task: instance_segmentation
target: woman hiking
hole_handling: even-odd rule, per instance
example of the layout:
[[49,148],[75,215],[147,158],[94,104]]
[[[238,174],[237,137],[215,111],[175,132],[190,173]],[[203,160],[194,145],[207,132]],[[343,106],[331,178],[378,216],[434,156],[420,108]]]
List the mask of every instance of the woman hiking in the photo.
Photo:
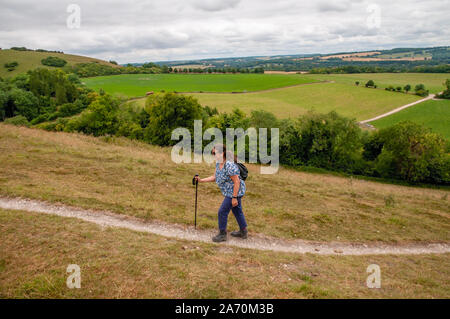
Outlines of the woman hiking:
[[245,183],[240,177],[240,170],[236,163],[236,157],[231,152],[228,157],[233,160],[228,162],[226,157],[227,152],[224,144],[218,144],[213,147],[211,154],[214,155],[216,161],[215,174],[209,177],[201,179],[197,176],[195,178],[200,182],[211,182],[215,181],[219,187],[224,197],[224,199],[218,211],[218,219],[219,233],[211,239],[215,242],[227,241],[227,231],[226,231],[229,212],[232,211],[241,230],[237,231],[231,232],[232,236],[246,239],[248,235],[247,225],[242,208],[241,201],[246,189]]

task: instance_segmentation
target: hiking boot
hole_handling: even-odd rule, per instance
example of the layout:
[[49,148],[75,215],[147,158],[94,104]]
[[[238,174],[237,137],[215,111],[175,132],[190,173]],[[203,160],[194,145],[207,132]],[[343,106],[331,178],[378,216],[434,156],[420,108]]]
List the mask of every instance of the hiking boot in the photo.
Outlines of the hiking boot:
[[243,239],[247,239],[248,235],[248,230],[246,229],[242,230],[241,228],[239,231],[235,231],[231,232],[231,236],[236,237],[242,238]]
[[219,242],[226,241],[227,239],[227,232],[225,231],[220,230],[220,231],[217,235],[212,238],[213,241],[215,242]]

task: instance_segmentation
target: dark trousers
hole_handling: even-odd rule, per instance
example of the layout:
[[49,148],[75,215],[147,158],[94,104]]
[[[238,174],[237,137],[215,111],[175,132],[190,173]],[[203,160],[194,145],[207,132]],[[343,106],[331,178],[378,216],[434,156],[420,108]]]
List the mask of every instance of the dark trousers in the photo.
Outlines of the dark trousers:
[[226,231],[228,216],[231,209],[241,230],[247,227],[247,225],[244,214],[242,210],[241,197],[237,198],[238,202],[238,206],[232,207],[232,198],[228,197],[224,197],[224,199],[219,209],[218,214],[218,220],[219,230]]

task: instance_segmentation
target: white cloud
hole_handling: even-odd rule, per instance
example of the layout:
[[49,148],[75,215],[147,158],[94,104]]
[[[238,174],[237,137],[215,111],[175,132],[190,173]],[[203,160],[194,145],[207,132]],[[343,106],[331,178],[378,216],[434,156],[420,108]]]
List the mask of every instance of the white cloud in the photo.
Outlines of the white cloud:
[[[0,0],[0,47],[25,46],[32,48],[57,49],[70,53],[87,55],[104,59],[114,59],[121,63],[214,57],[329,52],[412,46],[432,46],[449,45],[450,34],[449,13],[449,0],[431,0],[427,1],[409,0],[392,1],[384,0],[352,0],[311,2],[302,2],[295,0],[265,1],[257,0],[218,0],[200,1],[156,0],[152,1],[134,0],[102,0],[98,1],[82,0],[43,1],[21,0],[10,1]],[[67,5],[76,2],[81,7],[81,29],[70,29],[66,27]],[[381,27],[369,29],[366,22],[368,14],[367,7],[373,3],[378,4],[381,10]]]
[[213,12],[216,11],[221,11],[226,9],[235,8],[240,1],[241,0],[196,0],[194,3],[194,7],[197,8],[207,11]]

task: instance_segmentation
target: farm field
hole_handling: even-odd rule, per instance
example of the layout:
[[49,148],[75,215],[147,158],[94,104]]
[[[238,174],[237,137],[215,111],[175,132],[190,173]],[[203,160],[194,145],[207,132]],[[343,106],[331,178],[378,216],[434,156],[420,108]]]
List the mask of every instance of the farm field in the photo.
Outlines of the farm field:
[[[58,57],[67,61],[67,65],[73,65],[79,63],[84,63],[95,62],[115,67],[120,67],[105,61],[93,58],[83,56],[67,54],[48,52],[23,51],[9,50],[0,50],[0,77],[7,77],[14,76],[20,73],[24,73],[28,71],[39,67],[53,69],[57,69],[59,68],[42,65],[41,60],[50,56]],[[19,64],[14,71],[9,71],[3,66],[6,63],[12,62],[16,60]]]
[[[211,175],[214,169],[214,164],[175,164],[170,157],[171,148],[163,148],[123,138],[96,138],[80,134],[59,133],[0,124],[0,196],[22,197],[63,203],[77,207],[106,210],[151,221],[161,221],[182,225],[193,225],[194,191],[190,178],[197,172],[202,178]],[[403,243],[422,241],[446,241],[450,237],[449,188],[432,189],[395,185],[324,174],[314,174],[283,168],[275,175],[259,174],[259,165],[249,164],[248,190],[243,205],[251,232],[281,238],[321,241],[368,242],[377,241]],[[217,229],[217,210],[222,197],[214,183],[199,184],[198,229]],[[230,230],[237,227],[235,220],[230,218]]]
[[217,107],[219,111],[230,111],[234,108],[238,107],[247,113],[257,109],[269,111],[273,113],[280,118],[296,117],[312,110],[322,113],[326,113],[334,110],[341,115],[362,120],[381,114],[399,106],[416,101],[420,98],[414,95],[398,94],[379,90],[356,87],[338,83],[319,83],[310,85],[300,86],[265,92],[260,92],[248,94],[233,95],[215,94],[190,94],[197,98],[202,105],[207,105],[213,107]]
[[369,123],[378,128],[384,128],[405,120],[409,120],[423,125],[432,129],[432,131],[442,134],[446,139],[450,140],[450,100],[430,100],[410,107],[391,115]]
[[444,83],[446,79],[450,78],[450,74],[446,73],[361,73],[357,74],[308,74],[308,77],[323,81],[326,80],[355,86],[355,81],[359,81],[362,87],[369,80],[373,80],[378,87],[379,88],[383,89],[391,85],[394,87],[400,86],[403,88],[406,84],[410,84],[413,92],[415,85],[422,83],[431,93],[440,93],[444,88],[443,82]]
[[[0,298],[7,298],[321,298],[449,298],[450,254],[398,256],[322,256],[309,254],[301,255],[252,250],[179,240],[117,228],[106,228],[76,219],[44,215],[35,213],[0,209]],[[368,289],[365,284],[367,276],[366,267],[374,263],[380,266],[382,273],[382,289]],[[66,288],[67,264],[79,264],[81,271],[81,289],[70,289]]]
[[146,92],[151,91],[157,92],[163,90],[167,91],[188,92],[196,92],[200,91],[209,92],[234,92],[255,91],[271,89],[300,84],[317,82],[317,80],[302,76],[294,75],[270,74],[271,75],[259,74],[126,74],[120,75],[86,78],[82,81],[89,87],[96,90],[103,89],[108,93],[117,93],[132,97],[145,96]]
[[[216,107],[220,112],[230,112],[235,108],[239,108],[248,114],[253,110],[263,110],[271,112],[279,118],[297,117],[311,110],[324,113],[335,111],[342,115],[361,120],[367,119],[420,99],[420,97],[410,94],[398,94],[394,92],[356,87],[338,83],[317,83],[315,84],[284,88],[271,91],[242,94],[188,93],[193,96],[204,106]],[[143,107],[145,104],[145,98],[129,101]]]

